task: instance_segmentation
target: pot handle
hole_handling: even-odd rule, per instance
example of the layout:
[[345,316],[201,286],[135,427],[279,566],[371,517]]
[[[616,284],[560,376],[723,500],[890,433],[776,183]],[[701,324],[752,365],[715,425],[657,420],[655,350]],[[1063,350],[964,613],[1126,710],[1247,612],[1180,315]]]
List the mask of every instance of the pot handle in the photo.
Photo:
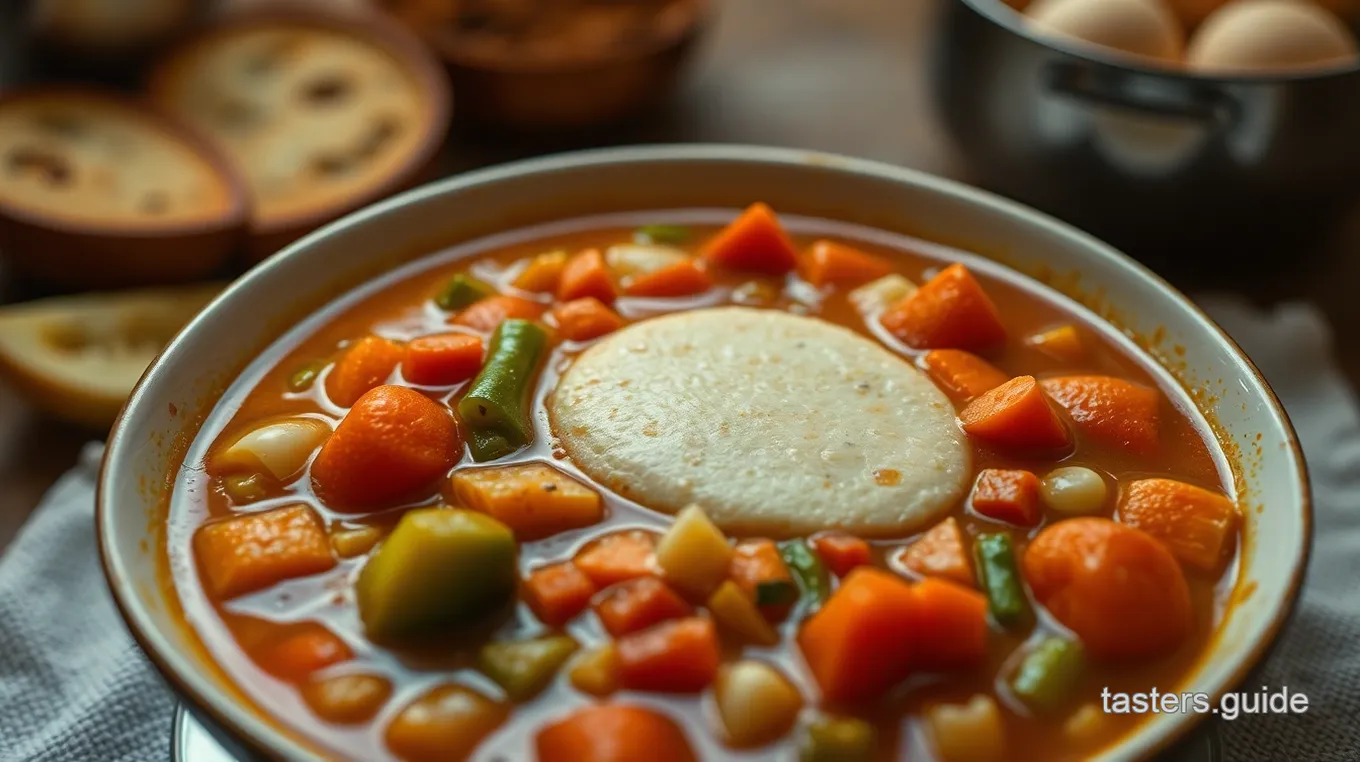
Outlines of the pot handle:
[[1067,61],[1052,61],[1043,69],[1041,81],[1048,90],[1065,97],[1082,102],[1125,109],[1162,116],[1200,122],[1225,129],[1236,121],[1240,111],[1238,102],[1220,87],[1215,84],[1135,74],[1104,66],[1094,67]]

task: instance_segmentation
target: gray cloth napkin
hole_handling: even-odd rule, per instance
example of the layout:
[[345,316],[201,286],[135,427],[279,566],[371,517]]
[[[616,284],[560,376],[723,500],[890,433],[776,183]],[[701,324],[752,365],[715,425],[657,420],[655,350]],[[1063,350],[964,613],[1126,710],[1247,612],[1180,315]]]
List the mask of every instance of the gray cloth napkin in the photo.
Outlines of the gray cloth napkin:
[[[57,482],[0,562],[0,762],[39,760],[58,762],[165,760],[168,756],[174,699],[128,635],[111,602],[99,568],[92,527],[93,486],[100,446],[91,444],[78,467]],[[1253,684],[1301,691],[1311,698],[1309,711],[1303,715],[1252,716],[1218,724],[1228,762],[1277,762],[1281,760],[1336,762],[1360,760],[1360,598],[1353,594],[1360,575],[1360,415],[1354,394],[1328,357],[1331,337],[1323,320],[1312,308],[1290,305],[1266,315],[1227,298],[1199,300],[1258,363],[1286,406],[1298,430],[1311,467],[1315,500],[1316,543],[1308,582],[1294,622]]]

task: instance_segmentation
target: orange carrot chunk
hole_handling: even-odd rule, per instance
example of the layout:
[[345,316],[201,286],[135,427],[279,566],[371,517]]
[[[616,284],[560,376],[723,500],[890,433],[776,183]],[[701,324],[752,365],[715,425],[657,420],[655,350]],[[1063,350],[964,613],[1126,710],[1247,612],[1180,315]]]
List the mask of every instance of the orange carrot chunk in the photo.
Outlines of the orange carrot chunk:
[[627,530],[602,537],[587,545],[576,557],[574,562],[598,587],[605,587],[631,579],[653,574],[657,571],[655,559],[656,536],[643,530]]
[[203,525],[194,535],[194,556],[198,561],[205,585],[216,598],[223,600],[265,588],[284,580],[319,573],[330,569],[336,565],[323,522],[310,506],[297,504],[239,516]]
[[616,652],[621,687],[634,690],[675,693],[693,693],[701,691],[713,682],[720,662],[720,652],[715,627],[709,619],[692,617],[664,622],[644,630],[623,636],[616,641]]
[[804,657],[826,700],[830,702],[854,702],[876,699],[907,676],[911,665],[912,653],[909,645],[914,625],[916,598],[909,584],[892,574],[870,567],[853,570],[819,611],[805,622],[798,636],[798,642]]
[[567,302],[559,306],[552,312],[561,336],[567,340],[578,341],[588,341],[612,332],[622,327],[625,323],[620,316],[595,297],[586,297]]
[[483,359],[483,342],[479,337],[456,333],[417,338],[407,345],[402,367],[404,377],[410,382],[421,385],[440,386],[456,384],[471,378],[480,370]]
[[1027,338],[1025,343],[1058,360],[1069,363],[1079,362],[1084,357],[1084,346],[1077,328],[1069,323],[1037,333]]
[[1005,341],[1006,333],[997,310],[981,286],[961,263],[946,268],[914,292],[888,308],[879,320],[891,334],[911,347],[922,349],[956,348],[977,351],[996,346]]
[[589,705],[575,711],[541,729],[536,738],[537,762],[669,762],[693,762],[697,759],[682,729],[675,722],[652,709],[618,704]]
[[976,480],[971,496],[971,504],[974,511],[983,516],[998,521],[1024,527],[1037,526],[1042,516],[1039,479],[1028,470],[1010,469],[983,469]]
[[452,320],[452,324],[462,326],[484,333],[492,333],[504,320],[513,319],[538,320],[546,310],[545,305],[520,297],[500,295],[489,297],[474,303],[463,310]]
[[1225,496],[1196,486],[1169,479],[1154,478],[1135,481],[1126,488],[1118,516],[1124,524],[1141,529],[1162,542],[1181,563],[1208,573],[1216,573],[1235,544],[1239,514],[1233,503]]
[[293,632],[269,646],[258,660],[260,667],[274,677],[289,683],[301,683],[313,673],[331,665],[353,659],[353,652],[346,643],[324,626],[314,622],[306,622],[292,627]]
[[555,627],[563,625],[586,608],[597,589],[593,581],[573,563],[569,561],[552,564],[539,568],[530,573],[524,584],[526,601],[540,621]]
[[812,546],[829,570],[838,577],[844,577],[854,568],[871,564],[871,549],[867,541],[855,536],[838,532],[825,532],[812,538]]
[[930,351],[921,360],[923,367],[943,392],[956,402],[966,403],[1005,383],[1009,378],[1006,374],[978,356],[962,350],[943,349]]
[[847,245],[828,240],[817,240],[812,246],[804,264],[804,278],[813,285],[819,287],[830,284],[858,285],[887,275],[893,272],[892,264],[886,260],[866,253]]
[[795,269],[798,263],[797,254],[791,241],[782,228],[775,213],[768,205],[758,202],[747,208],[739,217],[706,243],[700,254],[708,262],[731,270],[750,271],[780,276]]
[[629,296],[646,297],[678,297],[704,293],[712,287],[713,283],[711,278],[698,261],[687,259],[664,267],[649,273],[635,275],[625,288],[624,293]]
[[943,670],[970,667],[981,663],[987,655],[988,609],[986,597],[976,590],[937,578],[930,577],[911,587],[914,603],[911,647],[914,669]]
[[1105,376],[1070,376],[1042,381],[1043,390],[1068,413],[1078,431],[1094,442],[1107,447],[1122,449],[1145,455],[1151,454],[1158,450],[1160,395],[1157,390],[1117,378]]
[[908,569],[925,577],[938,577],[971,587],[975,586],[976,582],[961,529],[954,518],[950,517],[939,523],[906,548],[899,556],[899,562]]
[[559,301],[567,302],[578,299],[593,297],[606,304],[613,303],[617,295],[613,277],[600,250],[596,249],[587,249],[569,259],[560,277],[557,295]]
[[964,431],[971,436],[988,444],[1007,448],[1052,450],[1067,447],[1070,443],[1069,433],[1032,376],[1019,376],[984,394],[967,405],[959,414]]
[[395,342],[375,336],[367,336],[352,345],[332,369],[326,380],[326,390],[329,397],[334,403],[342,407],[350,407],[365,393],[387,381],[392,372],[406,355],[404,349]]
[[735,546],[728,575],[746,595],[759,607],[762,614],[771,621],[779,621],[785,617],[799,597],[799,590],[776,544],[768,539],[743,540]]
[[611,586],[596,596],[592,606],[606,631],[617,637],[641,630],[664,621],[692,616],[693,608],[658,577],[645,576]]

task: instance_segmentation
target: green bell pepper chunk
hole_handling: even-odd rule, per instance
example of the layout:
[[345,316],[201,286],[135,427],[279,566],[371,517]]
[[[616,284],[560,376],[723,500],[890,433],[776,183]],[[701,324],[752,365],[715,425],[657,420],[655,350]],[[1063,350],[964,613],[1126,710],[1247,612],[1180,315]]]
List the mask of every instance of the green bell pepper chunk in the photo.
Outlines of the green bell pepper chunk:
[[478,658],[478,668],[504,689],[508,697],[515,702],[528,700],[543,690],[566,661],[578,649],[578,643],[569,635],[555,635],[519,641],[489,643],[481,648]]
[[691,235],[690,228],[677,225],[655,224],[642,226],[636,229],[634,236],[639,243],[677,244],[687,241]]
[[873,755],[875,743],[875,732],[873,726],[866,721],[855,718],[826,716],[822,715],[809,722],[805,729],[800,748],[800,762],[869,762]]
[[1027,704],[1038,709],[1049,711],[1059,708],[1064,700],[1068,697],[1085,669],[1084,651],[1080,643],[1060,637],[1048,637],[1026,655],[1010,683],[1013,693]]
[[779,543],[780,554],[801,590],[800,605],[803,614],[807,615],[816,611],[826,600],[829,594],[829,578],[826,570],[820,559],[808,546],[804,540],[798,539]]
[[496,292],[490,285],[465,274],[459,274],[454,276],[436,296],[435,301],[440,308],[450,312],[461,310],[480,300],[492,295]]

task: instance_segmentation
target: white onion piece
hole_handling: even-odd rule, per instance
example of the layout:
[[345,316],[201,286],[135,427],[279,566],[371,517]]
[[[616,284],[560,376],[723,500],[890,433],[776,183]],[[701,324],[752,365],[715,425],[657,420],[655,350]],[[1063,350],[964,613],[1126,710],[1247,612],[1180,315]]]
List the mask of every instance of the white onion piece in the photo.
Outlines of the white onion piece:
[[629,278],[652,273],[688,259],[689,255],[681,249],[669,246],[650,244],[620,244],[609,247],[605,253],[606,264],[619,278]]
[[315,419],[297,418],[272,423],[253,430],[239,438],[216,457],[216,464],[219,468],[261,470],[280,481],[286,481],[300,472],[312,454],[330,436],[331,428],[323,422]]

